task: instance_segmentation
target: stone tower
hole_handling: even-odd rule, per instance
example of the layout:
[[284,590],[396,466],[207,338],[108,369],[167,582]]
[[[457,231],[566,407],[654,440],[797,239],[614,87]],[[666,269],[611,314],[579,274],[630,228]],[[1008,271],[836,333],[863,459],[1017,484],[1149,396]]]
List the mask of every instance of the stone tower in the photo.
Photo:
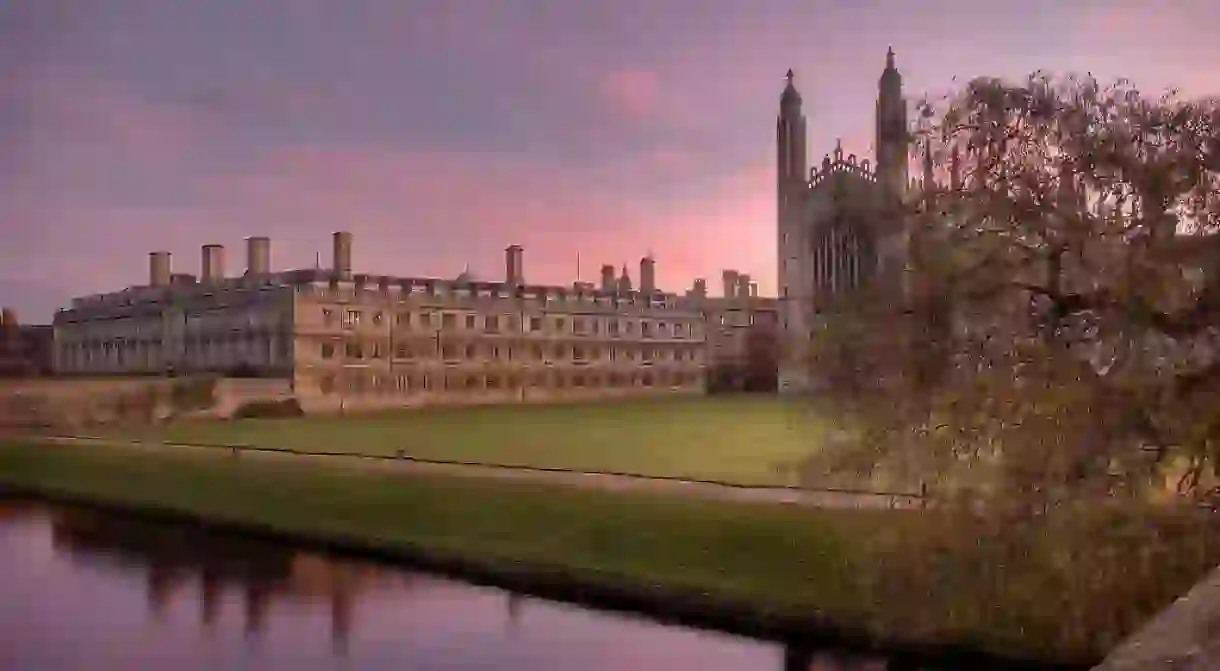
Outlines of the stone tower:
[[798,237],[795,230],[799,225],[808,186],[808,178],[806,144],[806,121],[802,111],[802,99],[795,86],[793,70],[789,69],[786,75],[786,85],[780,97],[780,107],[776,125],[777,155],[777,244],[780,258],[777,267],[781,320],[784,309],[783,304],[789,293],[792,268],[787,268],[785,259],[791,256],[793,251],[789,246],[797,244]]
[[907,116],[906,102],[903,97],[901,75],[895,65],[895,55],[891,47],[887,52],[885,69],[880,77],[876,113],[875,145],[878,181],[889,196],[901,195],[908,183]]

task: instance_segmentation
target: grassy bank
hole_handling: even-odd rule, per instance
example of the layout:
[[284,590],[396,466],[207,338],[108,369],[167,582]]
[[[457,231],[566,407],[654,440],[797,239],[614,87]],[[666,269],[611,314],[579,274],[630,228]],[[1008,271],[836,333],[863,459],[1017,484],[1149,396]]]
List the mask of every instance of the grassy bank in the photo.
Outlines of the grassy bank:
[[935,518],[901,511],[827,511],[586,490],[513,482],[401,474],[373,468],[339,468],[260,457],[219,457],[188,452],[11,445],[0,448],[0,483],[110,503],[173,511],[306,538],[337,541],[347,547],[453,565],[518,586],[566,589],[575,596],[598,594],[620,603],[759,633],[794,635],[832,626],[842,632],[868,632],[884,641],[914,644],[960,644],[1006,656],[1094,661],[1116,640],[1186,590],[1220,555],[1217,548],[1184,542],[1198,535],[1194,522],[1178,520],[1169,525],[1092,520],[1091,527],[1077,526],[1064,545],[1034,533],[1023,547],[955,554],[936,542]]
[[799,462],[817,448],[820,424],[805,407],[773,397],[737,397],[690,398],[547,406],[498,406],[430,409],[355,416],[174,423],[110,435],[174,442],[240,444],[311,451],[339,451],[388,456],[402,450],[414,457],[590,471],[606,471],[727,481],[744,484],[796,484],[782,467]]

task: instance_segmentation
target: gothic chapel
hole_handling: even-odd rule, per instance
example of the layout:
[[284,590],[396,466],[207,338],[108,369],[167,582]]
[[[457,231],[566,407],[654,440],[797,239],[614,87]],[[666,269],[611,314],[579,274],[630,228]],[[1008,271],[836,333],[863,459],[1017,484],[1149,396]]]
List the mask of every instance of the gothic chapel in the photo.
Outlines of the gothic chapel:
[[907,241],[900,202],[908,184],[907,106],[902,93],[902,83],[891,48],[879,81],[875,133],[876,164],[843,153],[841,145],[810,169],[807,165],[806,123],[792,70],[788,71],[777,121],[777,217],[778,281],[784,353],[779,372],[779,391],[793,393],[808,390],[812,383],[802,347],[811,340],[829,299],[847,290],[879,282],[901,291]]

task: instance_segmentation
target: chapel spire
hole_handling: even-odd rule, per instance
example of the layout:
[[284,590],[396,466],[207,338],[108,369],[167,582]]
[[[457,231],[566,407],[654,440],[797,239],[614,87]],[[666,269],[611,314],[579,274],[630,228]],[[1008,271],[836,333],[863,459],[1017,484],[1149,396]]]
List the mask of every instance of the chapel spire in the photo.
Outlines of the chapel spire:
[[876,106],[876,123],[875,146],[878,178],[884,188],[894,194],[900,194],[908,182],[907,113],[906,104],[902,90],[902,77],[895,64],[895,55],[892,47],[887,49],[885,67],[878,81],[878,96]]

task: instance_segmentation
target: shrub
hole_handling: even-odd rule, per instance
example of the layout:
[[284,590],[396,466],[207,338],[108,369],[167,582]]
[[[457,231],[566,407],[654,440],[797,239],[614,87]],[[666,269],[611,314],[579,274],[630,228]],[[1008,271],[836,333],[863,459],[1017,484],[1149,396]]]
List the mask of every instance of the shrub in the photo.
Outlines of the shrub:
[[305,414],[296,397],[278,401],[250,401],[239,406],[233,413],[233,419],[262,418],[284,418],[299,417]]
[[171,401],[175,410],[180,411],[203,410],[211,407],[214,403],[214,394],[217,381],[216,377],[202,377],[200,378],[176,379],[173,383],[171,393]]

